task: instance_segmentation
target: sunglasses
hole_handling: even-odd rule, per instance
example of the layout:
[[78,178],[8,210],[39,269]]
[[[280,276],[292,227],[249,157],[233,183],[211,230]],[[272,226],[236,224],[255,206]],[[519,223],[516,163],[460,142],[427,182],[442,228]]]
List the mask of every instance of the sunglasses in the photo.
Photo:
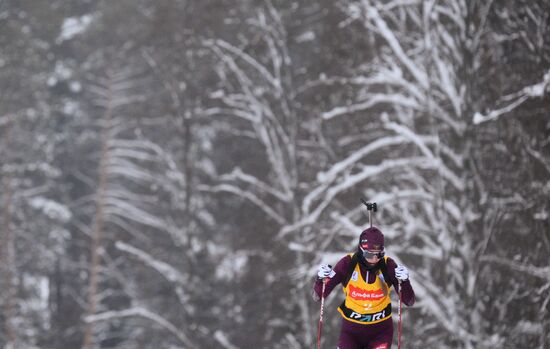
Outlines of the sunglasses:
[[371,251],[361,248],[361,250],[365,259],[371,259],[375,257],[379,258],[379,259],[384,257],[385,253],[384,250],[376,251]]

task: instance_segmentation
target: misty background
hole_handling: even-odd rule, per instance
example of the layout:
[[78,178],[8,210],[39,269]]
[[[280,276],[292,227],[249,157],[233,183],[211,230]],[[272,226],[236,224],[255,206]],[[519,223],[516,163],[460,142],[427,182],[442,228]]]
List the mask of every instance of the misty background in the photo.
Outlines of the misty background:
[[[403,311],[403,345],[407,348],[547,348],[550,344],[550,115],[550,2],[543,0],[317,0],[313,1],[243,0],[50,0],[0,0],[0,307],[0,345],[7,349],[314,348],[320,307],[312,300],[311,289],[319,263],[336,263],[344,254],[355,250],[359,234],[369,223],[361,198],[379,204],[373,223],[385,233],[387,254],[409,268],[418,302]],[[335,348],[341,320],[336,308],[344,298],[338,289],[325,302],[324,348]]]

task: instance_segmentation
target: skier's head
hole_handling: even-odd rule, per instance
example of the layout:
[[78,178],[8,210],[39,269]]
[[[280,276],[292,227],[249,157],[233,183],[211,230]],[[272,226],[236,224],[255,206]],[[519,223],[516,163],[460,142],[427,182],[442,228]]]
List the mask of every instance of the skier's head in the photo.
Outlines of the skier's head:
[[368,263],[376,262],[384,256],[384,236],[378,228],[374,227],[370,227],[362,232],[359,239],[359,250],[362,255]]

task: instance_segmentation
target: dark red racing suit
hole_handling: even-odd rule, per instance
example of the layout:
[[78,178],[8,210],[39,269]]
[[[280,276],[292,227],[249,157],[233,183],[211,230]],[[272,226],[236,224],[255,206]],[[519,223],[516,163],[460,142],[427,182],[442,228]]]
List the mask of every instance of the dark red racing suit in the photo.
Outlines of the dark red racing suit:
[[[381,322],[373,323],[357,323],[343,317],[342,322],[341,330],[338,342],[338,349],[390,349],[393,337],[393,324],[391,316]],[[324,296],[327,297],[335,287],[343,282],[349,272],[352,259],[350,255],[345,255],[336,265],[333,269],[336,274],[326,283]],[[367,262],[358,262],[362,280],[365,281],[368,275],[367,283],[371,284],[378,282],[380,265],[373,267],[367,266]],[[385,262],[386,266],[385,274],[390,283],[398,293],[399,287],[398,281],[395,275],[395,269],[397,266],[394,260],[388,257]],[[415,295],[409,280],[401,282],[402,288],[402,302],[408,306],[414,305],[415,300]],[[322,287],[322,281],[317,280],[314,285],[315,295],[320,299]]]

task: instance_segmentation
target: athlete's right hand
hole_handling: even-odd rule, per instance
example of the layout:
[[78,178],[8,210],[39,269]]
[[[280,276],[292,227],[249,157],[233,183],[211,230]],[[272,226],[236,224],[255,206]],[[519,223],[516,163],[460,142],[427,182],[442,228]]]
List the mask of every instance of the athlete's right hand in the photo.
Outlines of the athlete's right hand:
[[321,264],[319,267],[317,275],[319,279],[321,279],[332,278],[335,274],[335,273],[332,269],[331,265],[325,264]]

